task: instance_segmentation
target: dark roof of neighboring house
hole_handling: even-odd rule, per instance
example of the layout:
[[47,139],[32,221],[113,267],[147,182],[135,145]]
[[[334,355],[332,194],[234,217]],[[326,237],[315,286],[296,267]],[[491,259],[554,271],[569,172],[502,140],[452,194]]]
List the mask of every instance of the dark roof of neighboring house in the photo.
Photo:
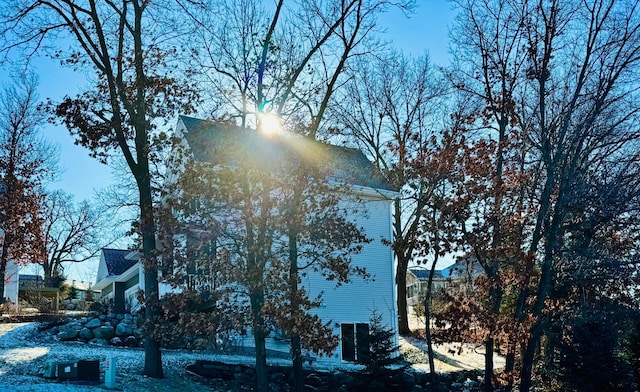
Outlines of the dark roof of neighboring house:
[[128,250],[115,249],[103,248],[102,250],[106,264],[107,270],[109,276],[119,276],[130,268],[139,261],[136,259],[128,259],[125,257],[132,252]]
[[445,276],[449,276],[455,278],[464,276],[469,277],[476,277],[483,274],[483,268],[477,260],[475,256],[468,255],[459,258],[456,262],[443,270]]
[[202,162],[221,163],[233,165],[239,163],[242,158],[254,160],[261,165],[280,162],[295,156],[300,156],[306,161],[328,171],[329,177],[348,184],[368,187],[379,189],[396,191],[397,189],[390,184],[360,150],[328,144],[300,136],[289,135],[277,138],[265,136],[258,132],[231,124],[202,120],[186,116],[179,116],[186,129],[186,139],[195,159]]
[[26,274],[19,274],[19,280],[22,281],[35,281],[40,282],[38,281],[43,281],[43,277],[39,276],[40,275]]
[[[430,270],[421,266],[413,266],[408,269],[419,279],[424,280],[428,279],[430,272]],[[444,277],[441,270],[438,270],[434,271],[434,279],[443,279]]]

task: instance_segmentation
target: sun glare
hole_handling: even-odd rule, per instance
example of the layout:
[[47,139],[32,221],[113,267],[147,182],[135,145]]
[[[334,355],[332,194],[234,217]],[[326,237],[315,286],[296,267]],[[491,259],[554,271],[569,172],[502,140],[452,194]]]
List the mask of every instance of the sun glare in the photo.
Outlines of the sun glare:
[[272,113],[263,113],[258,114],[258,127],[260,131],[264,134],[268,136],[274,136],[282,133],[282,126],[280,120],[278,116]]

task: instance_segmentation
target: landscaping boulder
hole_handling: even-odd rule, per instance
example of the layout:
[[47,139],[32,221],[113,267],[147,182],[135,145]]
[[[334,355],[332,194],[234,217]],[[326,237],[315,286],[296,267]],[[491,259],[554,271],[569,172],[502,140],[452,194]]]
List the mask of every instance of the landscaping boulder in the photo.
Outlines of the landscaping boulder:
[[134,336],[138,339],[144,338],[143,337],[143,333],[141,329],[136,328],[136,329],[133,330],[133,336]]
[[93,332],[94,337],[96,338],[108,340],[114,337],[115,335],[114,327],[105,325],[106,326],[101,326],[94,329]]
[[115,332],[116,336],[121,336],[119,337],[125,336],[129,336],[133,334],[133,329],[132,325],[129,325],[124,322],[122,322],[117,325]]
[[70,323],[72,324],[67,324],[60,327],[60,331],[57,335],[58,339],[63,340],[63,341],[76,339],[79,335],[81,329],[81,325],[77,323]]
[[124,345],[128,347],[138,347],[138,339],[137,339],[133,336],[127,336],[124,341]]
[[106,339],[98,338],[93,338],[95,339],[91,339],[88,343],[102,346],[108,346],[109,344],[109,343]]
[[91,329],[96,328],[101,326],[101,322],[99,318],[95,318],[85,324],[85,327]]
[[79,333],[79,338],[85,341],[88,341],[94,338],[93,334],[90,329],[85,326],[85,328],[81,329]]
[[115,337],[110,340],[110,344],[114,346],[123,346],[123,341],[119,337]]

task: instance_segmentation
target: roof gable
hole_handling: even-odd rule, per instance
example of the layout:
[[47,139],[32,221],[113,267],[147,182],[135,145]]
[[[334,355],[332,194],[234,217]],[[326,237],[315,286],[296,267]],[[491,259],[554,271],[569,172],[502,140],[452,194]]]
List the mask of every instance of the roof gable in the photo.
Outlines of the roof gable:
[[388,182],[360,150],[324,143],[300,136],[288,135],[276,138],[265,136],[253,130],[239,127],[231,124],[207,121],[185,116],[180,116],[180,120],[185,127],[185,138],[195,159],[202,162],[221,163],[232,165],[238,164],[243,159],[249,159],[261,165],[282,163],[287,159],[296,156],[327,171],[329,178],[346,184],[368,187],[376,189],[396,191],[394,187]]
[[105,262],[107,269],[107,276],[118,276],[125,272],[138,262],[137,258],[127,258],[127,256],[133,252],[127,250],[115,249],[103,248],[102,250]]

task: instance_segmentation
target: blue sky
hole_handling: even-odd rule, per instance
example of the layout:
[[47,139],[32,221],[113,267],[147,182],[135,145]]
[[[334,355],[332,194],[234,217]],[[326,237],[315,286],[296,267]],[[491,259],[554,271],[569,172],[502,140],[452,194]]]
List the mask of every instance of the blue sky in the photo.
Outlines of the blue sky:
[[[407,53],[421,54],[428,51],[434,64],[445,65],[448,61],[448,24],[453,20],[454,14],[450,7],[450,3],[444,0],[419,0],[420,4],[415,14],[408,18],[400,11],[394,10],[383,17],[379,25],[388,30],[383,39],[391,41],[394,46]],[[45,137],[60,147],[60,167],[62,172],[57,182],[51,185],[53,189],[61,189],[74,195],[76,200],[90,199],[96,190],[112,182],[112,173],[110,168],[89,157],[87,150],[73,144],[73,139],[65,129],[47,124],[43,129]],[[66,94],[70,94],[81,89],[85,82],[84,77],[67,68],[62,68],[57,62],[42,58],[35,61],[35,71],[40,77],[40,98],[60,99]],[[8,80],[7,69],[0,69],[0,81],[4,83]]]
[[[415,13],[408,18],[401,11],[393,10],[382,17],[378,25],[388,31],[382,38],[391,42],[393,46],[406,53],[420,55],[426,52],[430,54],[432,62],[439,65],[446,65],[449,59],[448,48],[448,25],[453,22],[455,14],[447,0],[417,0],[419,5]],[[91,199],[96,191],[114,182],[112,170],[89,156],[88,151],[82,147],[74,145],[73,140],[65,128],[48,124],[43,127],[43,135],[53,143],[59,146],[60,154],[59,166],[61,173],[57,182],[50,185],[50,189],[60,189],[74,195],[76,201]],[[84,76],[62,67],[57,62],[42,58],[34,61],[34,71],[40,76],[40,98],[58,100],[66,94],[72,95],[81,89],[86,82]],[[88,275],[87,268],[80,269],[73,267],[68,271],[73,279],[87,280]],[[7,68],[0,68],[0,82],[5,84],[8,80]]]

